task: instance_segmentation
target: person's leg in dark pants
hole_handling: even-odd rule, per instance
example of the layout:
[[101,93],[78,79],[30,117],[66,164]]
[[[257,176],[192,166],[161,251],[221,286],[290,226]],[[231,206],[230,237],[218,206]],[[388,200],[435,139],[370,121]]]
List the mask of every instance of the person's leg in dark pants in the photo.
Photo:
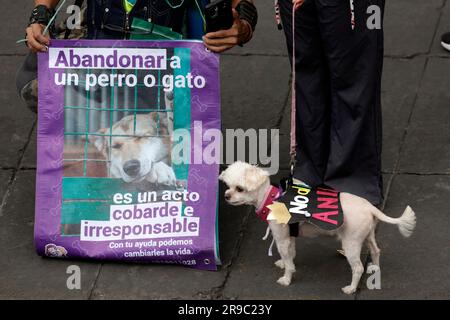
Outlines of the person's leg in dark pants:
[[[295,30],[296,52],[296,66],[297,136],[297,158],[294,177],[312,186],[322,185],[328,160],[329,150],[331,103],[329,75],[329,71],[322,42],[316,5],[314,0],[307,0],[296,13]],[[292,0],[279,0],[280,13],[286,38],[289,55],[292,63]]]
[[324,183],[340,191],[352,193],[362,197],[374,204],[380,204],[382,200],[381,169],[381,112],[380,91],[383,55],[383,33],[382,29],[369,30],[366,23],[368,17],[367,8],[371,5],[378,5],[382,14],[384,10],[384,0],[355,0],[355,30],[351,29],[350,8],[349,0],[315,0],[323,43],[330,71],[331,93],[331,121],[330,150]]

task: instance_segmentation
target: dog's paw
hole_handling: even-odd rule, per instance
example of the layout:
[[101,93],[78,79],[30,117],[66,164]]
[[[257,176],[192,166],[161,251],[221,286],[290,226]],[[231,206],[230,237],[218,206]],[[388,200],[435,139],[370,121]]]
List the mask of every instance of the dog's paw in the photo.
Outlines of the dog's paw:
[[292,281],[288,278],[283,276],[284,277],[279,278],[277,281],[277,283],[283,286],[289,286],[291,282]]
[[350,294],[348,295],[355,293],[356,291],[356,287],[352,287],[351,285],[347,286],[342,288],[342,292],[346,294]]
[[171,186],[176,185],[176,177],[173,168],[169,166],[163,162],[158,162],[154,164],[153,165],[151,175],[151,182],[164,185],[167,185]]
[[282,259],[277,260],[274,264],[276,264],[274,265],[281,269],[284,269],[285,267],[284,263]]

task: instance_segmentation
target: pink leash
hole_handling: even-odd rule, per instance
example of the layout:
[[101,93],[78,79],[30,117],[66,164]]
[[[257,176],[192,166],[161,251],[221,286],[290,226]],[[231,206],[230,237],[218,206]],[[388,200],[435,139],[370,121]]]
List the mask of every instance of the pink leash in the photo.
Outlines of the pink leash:
[[295,7],[293,4],[292,11],[292,45],[293,49],[292,56],[292,77],[291,86],[292,84],[291,92],[292,96],[291,103],[291,121],[290,144],[291,166],[291,176],[293,176],[295,163],[296,159],[296,149],[297,145],[296,136],[296,72],[295,68],[296,60],[295,37]]
[[[295,164],[297,142],[296,141],[296,93],[295,84],[296,80],[295,63],[296,62],[295,55],[295,10],[293,4],[292,11],[292,41],[293,45],[292,60],[292,84],[291,90],[292,94],[291,105],[291,121],[290,144],[291,166],[291,176],[293,176]],[[277,25],[278,25],[280,30],[281,20],[279,15],[279,11],[278,0],[275,0],[275,8]],[[274,237],[268,250],[268,256],[273,256],[273,246],[275,242],[275,238]],[[262,239],[266,241],[270,233],[270,227],[267,227],[266,233]],[[266,220],[268,212],[260,211],[263,213],[259,216],[261,217],[265,215]],[[273,191],[273,186],[270,190]],[[267,204],[265,202],[264,206]]]

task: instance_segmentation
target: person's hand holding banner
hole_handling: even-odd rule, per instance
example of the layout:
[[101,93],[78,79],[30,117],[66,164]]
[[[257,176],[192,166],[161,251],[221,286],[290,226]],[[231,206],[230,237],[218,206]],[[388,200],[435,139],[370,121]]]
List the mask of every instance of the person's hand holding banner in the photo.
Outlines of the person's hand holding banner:
[[233,14],[234,22],[231,28],[227,30],[221,30],[214,32],[207,33],[203,38],[204,43],[207,48],[212,51],[218,53],[225,51],[233,47],[247,42],[251,39],[252,35],[252,28],[248,21],[239,18],[237,11],[233,9]]

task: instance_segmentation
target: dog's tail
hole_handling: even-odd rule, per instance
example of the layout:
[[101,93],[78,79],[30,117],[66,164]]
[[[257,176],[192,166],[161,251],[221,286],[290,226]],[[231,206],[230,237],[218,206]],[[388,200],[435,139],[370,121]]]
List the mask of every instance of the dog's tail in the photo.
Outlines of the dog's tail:
[[373,207],[372,214],[381,221],[391,224],[397,225],[401,234],[405,237],[410,237],[416,225],[416,216],[414,212],[410,206],[407,206],[403,213],[401,217],[397,218],[392,218],[387,216],[377,208]]

